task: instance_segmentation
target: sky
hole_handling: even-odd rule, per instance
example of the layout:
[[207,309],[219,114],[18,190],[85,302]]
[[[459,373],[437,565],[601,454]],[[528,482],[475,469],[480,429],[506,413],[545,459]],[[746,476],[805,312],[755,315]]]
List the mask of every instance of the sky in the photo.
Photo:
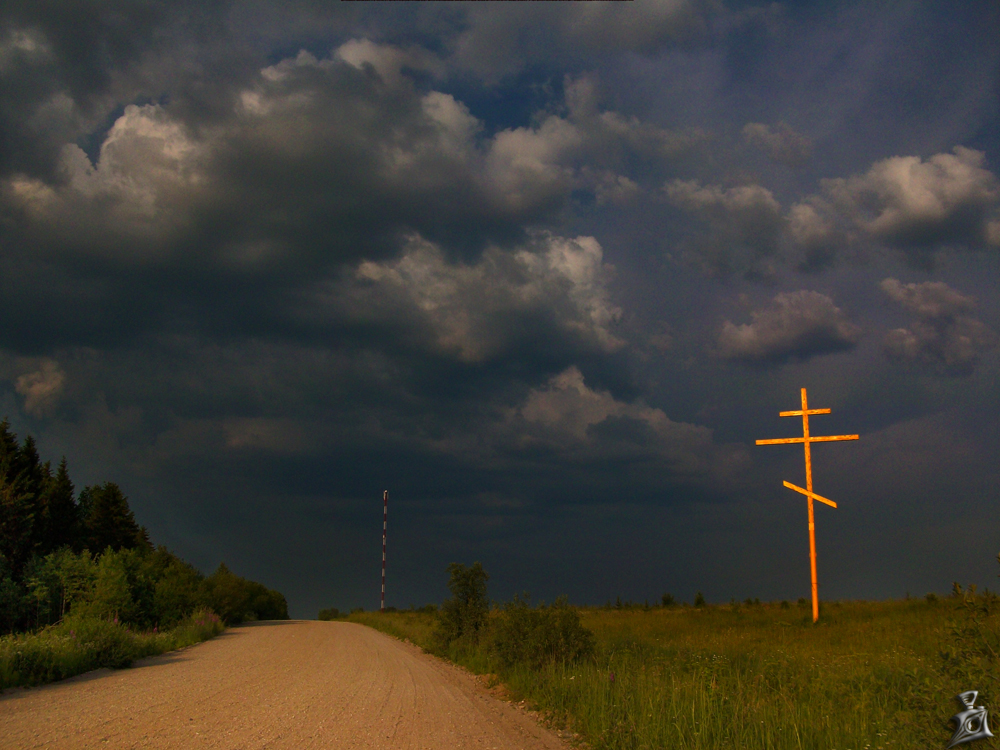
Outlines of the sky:
[[389,490],[387,606],[418,606],[447,597],[447,564],[483,562],[496,601],[527,591],[535,601],[684,600],[810,597],[806,500],[781,482],[805,483],[801,446],[755,446],[755,439],[801,436],[801,420],[778,418],[808,392],[813,435],[860,434],[860,440],[813,445],[814,491],[839,503],[815,508],[821,599],[891,598],[950,590],[953,580],[996,588],[1000,494],[1000,5],[994,2],[760,3],[683,0],[616,2],[247,2],[10,0],[0,11],[0,413],[54,465],[65,455],[75,486],[116,481],[153,538],[208,574],[220,563],[287,595],[292,617],[379,604],[383,490]]

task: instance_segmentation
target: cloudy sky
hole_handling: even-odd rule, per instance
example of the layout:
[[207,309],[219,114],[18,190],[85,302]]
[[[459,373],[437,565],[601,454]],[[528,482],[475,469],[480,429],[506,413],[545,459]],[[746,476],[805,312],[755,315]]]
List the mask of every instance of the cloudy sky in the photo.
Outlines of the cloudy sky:
[[495,599],[526,590],[539,600],[566,594],[577,603],[705,596],[710,601],[809,597],[807,505],[780,482],[805,483],[800,446],[754,446],[754,439],[801,435],[801,421],[779,418],[808,387],[815,434],[860,433],[860,441],[814,445],[815,489],[841,507],[817,506],[820,593],[825,598],[895,597],[949,589],[953,580],[996,586],[1000,473],[1000,7],[995,2],[762,4],[688,0],[558,3],[127,2],[11,0],[0,11],[0,410],[55,463],[65,454],[76,486],[116,480],[153,537],[207,572],[221,562],[286,594],[292,615],[311,617],[322,606],[378,606],[383,489],[390,490],[388,604],[403,607],[444,598],[447,563],[483,561]]

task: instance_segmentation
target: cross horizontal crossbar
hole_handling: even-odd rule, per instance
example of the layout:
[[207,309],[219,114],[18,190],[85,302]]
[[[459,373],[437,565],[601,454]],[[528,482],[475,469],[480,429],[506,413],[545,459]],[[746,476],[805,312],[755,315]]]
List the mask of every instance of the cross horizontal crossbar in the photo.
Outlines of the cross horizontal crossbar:
[[783,485],[788,488],[792,489],[802,494],[824,503],[834,508],[837,508],[837,504],[833,501],[795,485],[787,481],[783,481]]
[[[806,410],[805,414],[809,415],[818,414],[830,414],[832,409],[826,408],[824,409],[810,409]],[[804,414],[800,409],[796,411],[789,411],[779,412],[780,417],[800,416]]]
[[[839,435],[837,436],[819,436],[815,437],[811,436],[807,439],[810,443],[815,442],[841,441],[846,440],[858,440],[860,435]],[[779,444],[786,444],[801,443],[805,442],[805,438],[801,437],[795,438],[773,439],[756,440],[756,445]]]

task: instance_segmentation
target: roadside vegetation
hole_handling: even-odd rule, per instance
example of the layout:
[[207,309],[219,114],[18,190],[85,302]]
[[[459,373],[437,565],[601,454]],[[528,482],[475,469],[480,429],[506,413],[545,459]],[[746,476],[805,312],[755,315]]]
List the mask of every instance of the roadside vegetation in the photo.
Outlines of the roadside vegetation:
[[[812,623],[810,603],[744,601],[712,606],[699,597],[697,606],[679,605],[667,594],[656,607],[619,602],[602,607],[530,606],[526,598],[484,609],[485,579],[480,567],[451,566],[452,597],[436,612],[354,613],[347,618],[409,641],[503,684],[512,700],[526,700],[557,726],[571,728],[594,750],[636,750],[668,747],[855,750],[946,746],[955,728],[948,720],[960,710],[956,694],[974,688],[993,718],[1000,707],[1000,609],[996,595],[956,584],[951,596],[876,602],[823,602],[819,624]],[[977,747],[1000,747],[995,738],[977,741]],[[469,612],[471,616],[456,627],[455,613]],[[481,597],[471,605],[462,597],[472,592]]]
[[287,619],[287,603],[280,593],[238,576],[222,565],[208,578],[162,546],[154,547],[145,528],[138,525],[122,490],[112,482],[86,487],[77,496],[64,458],[55,473],[48,462],[42,463],[30,435],[20,444],[6,421],[0,423],[0,688],[41,684],[102,667],[125,667],[135,659],[190,645],[222,632],[225,626],[256,619]]

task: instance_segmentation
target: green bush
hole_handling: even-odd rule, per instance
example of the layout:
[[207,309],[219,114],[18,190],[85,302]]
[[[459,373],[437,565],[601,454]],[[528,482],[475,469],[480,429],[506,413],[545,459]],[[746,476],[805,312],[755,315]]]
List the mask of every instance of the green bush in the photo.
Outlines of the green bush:
[[453,596],[443,603],[438,614],[438,642],[443,649],[451,643],[460,639],[472,643],[477,642],[481,631],[486,624],[489,611],[489,602],[487,596],[487,582],[489,577],[479,561],[470,566],[454,562],[448,566],[449,580],[448,586]]
[[593,654],[594,644],[593,634],[581,625],[578,613],[569,606],[565,599],[561,599],[551,606],[530,607],[527,597],[516,596],[491,619],[486,640],[487,650],[503,669],[509,668],[517,664],[524,664],[536,669],[548,664],[563,664]]
[[94,586],[87,600],[78,607],[79,614],[99,620],[111,620],[135,623],[142,617],[133,592],[137,586],[136,564],[129,551],[114,552],[109,549],[98,558]]
[[327,608],[319,611],[318,615],[318,619],[322,621],[332,621],[340,618],[341,614],[337,608]]
[[[157,573],[153,596],[153,612],[155,621],[161,628],[172,626],[197,609],[201,602],[200,587],[203,576],[192,566],[161,549],[169,558],[152,560],[151,565]],[[154,555],[160,554],[159,550]]]

